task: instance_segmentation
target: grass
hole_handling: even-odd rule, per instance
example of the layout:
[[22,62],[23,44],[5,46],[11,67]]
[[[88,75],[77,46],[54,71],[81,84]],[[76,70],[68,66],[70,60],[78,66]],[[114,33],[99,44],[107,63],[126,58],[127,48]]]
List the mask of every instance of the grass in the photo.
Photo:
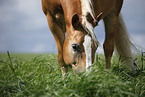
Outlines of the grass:
[[0,97],[23,97],[28,96],[33,97],[31,96],[38,97],[145,97],[145,79],[144,60],[143,56],[141,57],[138,56],[136,62],[141,70],[139,75],[133,77],[126,72],[122,67],[121,64],[116,57],[113,57],[112,62],[112,68],[109,70],[105,69],[105,65],[104,56],[102,55],[97,55],[96,62],[94,63],[92,71],[89,73],[85,73],[77,75],[73,73],[73,72],[70,68],[70,72],[67,73],[66,76],[62,77],[61,71],[57,61],[57,56],[54,54],[9,54],[9,52],[6,54],[0,54]]

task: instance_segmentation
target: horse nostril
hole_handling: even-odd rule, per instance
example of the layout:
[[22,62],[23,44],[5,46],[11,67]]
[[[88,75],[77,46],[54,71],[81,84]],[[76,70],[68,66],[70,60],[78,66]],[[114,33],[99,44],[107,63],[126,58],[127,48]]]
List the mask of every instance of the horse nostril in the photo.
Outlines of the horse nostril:
[[79,51],[80,50],[80,46],[77,44],[72,44],[72,47],[74,51]]

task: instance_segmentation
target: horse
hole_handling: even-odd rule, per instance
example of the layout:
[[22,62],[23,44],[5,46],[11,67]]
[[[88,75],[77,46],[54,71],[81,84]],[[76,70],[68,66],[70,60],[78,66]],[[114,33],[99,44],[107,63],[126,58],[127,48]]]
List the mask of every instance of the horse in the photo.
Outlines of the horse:
[[99,43],[94,33],[94,29],[97,25],[100,20],[102,19],[104,23],[105,27],[105,38],[103,46],[106,63],[106,68],[110,69],[111,65],[111,58],[113,54],[114,49],[116,49],[118,54],[120,55],[122,60],[126,58],[130,58],[124,61],[125,65],[130,71],[135,72],[136,70],[135,66],[133,65],[133,61],[131,47],[131,42],[122,16],[120,12],[123,4],[123,0],[42,0],[42,9],[47,18],[48,24],[51,31],[54,37],[56,44],[58,52],[57,59],[62,71],[63,76],[68,70],[68,66],[72,66],[74,73],[80,73],[86,71],[90,71],[95,57],[95,53],[98,47]]

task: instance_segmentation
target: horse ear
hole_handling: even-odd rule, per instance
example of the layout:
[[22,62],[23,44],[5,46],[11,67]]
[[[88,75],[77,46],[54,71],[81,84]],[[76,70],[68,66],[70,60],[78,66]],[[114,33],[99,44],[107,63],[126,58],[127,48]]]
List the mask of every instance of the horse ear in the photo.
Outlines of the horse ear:
[[79,18],[78,14],[74,14],[72,18],[72,26],[76,29],[79,24]]
[[101,20],[102,12],[96,17],[95,25],[98,25],[98,22]]
[[93,27],[97,26],[99,21],[101,20],[102,12],[95,18],[94,19],[90,13],[87,13],[87,20],[91,23]]

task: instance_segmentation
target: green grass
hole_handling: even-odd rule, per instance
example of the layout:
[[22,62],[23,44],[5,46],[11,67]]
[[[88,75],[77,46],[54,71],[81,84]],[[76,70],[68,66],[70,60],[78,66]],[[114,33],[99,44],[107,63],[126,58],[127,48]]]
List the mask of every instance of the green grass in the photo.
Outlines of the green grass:
[[112,68],[109,70],[105,69],[105,65],[104,56],[102,55],[98,55],[97,58],[96,62],[94,63],[92,71],[89,73],[80,74],[78,75],[74,74],[72,70],[65,75],[67,76],[62,77],[61,71],[57,61],[57,56],[54,54],[11,54],[7,53],[9,54],[0,54],[0,97],[23,97],[27,96],[42,97],[145,97],[145,72],[143,64],[145,60],[141,58],[143,57],[137,57],[139,61],[135,62],[140,65],[141,70],[139,75],[134,77],[130,76],[119,64],[121,64],[118,59],[119,58],[113,57],[112,62]]

